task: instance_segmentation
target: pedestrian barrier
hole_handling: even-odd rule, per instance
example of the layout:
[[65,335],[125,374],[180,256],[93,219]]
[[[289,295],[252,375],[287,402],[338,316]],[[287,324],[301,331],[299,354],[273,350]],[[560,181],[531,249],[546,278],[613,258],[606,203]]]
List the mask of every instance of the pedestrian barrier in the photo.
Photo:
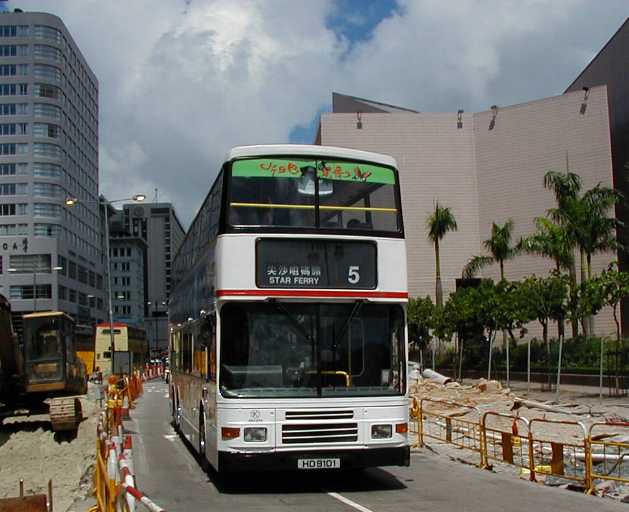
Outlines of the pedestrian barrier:
[[97,430],[96,455],[96,462],[93,481],[94,485],[94,493],[97,503],[89,512],[136,512],[136,502],[141,503],[146,509],[152,512],[163,512],[164,510],[136,488],[133,467],[131,436],[125,435],[122,422],[125,406],[127,411],[133,407],[133,403],[140,395],[143,389],[142,382],[143,376],[138,372],[134,372],[131,376],[119,377],[114,376],[110,377],[107,393],[107,407],[100,415]]
[[629,458],[629,423],[623,422],[609,422],[607,423],[595,423],[590,426],[588,433],[588,438],[590,446],[589,455],[587,462],[590,479],[589,486],[587,490],[588,494],[594,494],[596,481],[611,481],[629,484],[629,467],[625,463]]
[[[536,418],[529,421],[529,431],[533,448],[530,463],[530,468],[534,469],[537,474],[549,475],[577,482],[583,485],[584,489],[588,490],[590,481],[587,461],[590,450],[587,429],[581,422],[563,420],[541,419]],[[535,428],[544,425],[548,428],[542,433],[536,434]],[[566,441],[566,439],[573,439],[573,441]]]
[[525,418],[512,416],[502,413],[490,411],[484,413],[481,419],[480,429],[482,442],[481,454],[482,468],[490,468],[490,460],[507,463],[528,471],[530,480],[535,480],[535,467],[531,465],[533,444],[531,440],[529,421]]
[[[588,429],[582,422],[536,418],[532,419],[491,411],[481,414],[476,407],[449,401],[412,397],[410,403],[410,432],[416,434],[416,439],[411,441],[412,447],[422,447],[431,439],[478,453],[480,461],[479,467],[490,469],[493,462],[505,463],[520,468],[521,474],[536,482],[542,477],[553,477],[577,484],[590,494],[597,494],[596,483],[613,482],[629,484],[629,422],[602,422],[592,424]],[[608,487],[599,487],[599,494],[607,493]],[[440,410],[436,410],[431,405],[440,406]]]
[[[483,465],[483,459],[481,445],[481,433],[478,419],[473,420],[468,416],[472,414],[478,418],[481,412],[475,407],[454,402],[424,398],[420,400],[416,414],[417,418],[417,446],[424,446],[424,438],[430,438],[479,453],[479,465]],[[450,409],[448,413],[429,411],[428,404],[438,404]]]

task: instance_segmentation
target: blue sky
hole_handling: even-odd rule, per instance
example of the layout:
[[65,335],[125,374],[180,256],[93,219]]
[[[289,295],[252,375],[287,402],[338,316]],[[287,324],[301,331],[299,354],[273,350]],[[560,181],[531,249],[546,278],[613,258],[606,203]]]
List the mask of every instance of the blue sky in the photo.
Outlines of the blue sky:
[[[400,10],[398,3],[394,0],[336,0],[334,10],[326,19],[326,28],[332,30],[337,37],[347,42],[346,56],[360,43],[368,40],[372,37],[374,30],[382,20],[387,18]],[[292,128],[289,135],[289,142],[294,143],[311,144],[314,140],[319,122],[319,117],[322,113],[331,111],[331,102],[319,109],[316,116],[308,123],[304,125],[297,125]]]

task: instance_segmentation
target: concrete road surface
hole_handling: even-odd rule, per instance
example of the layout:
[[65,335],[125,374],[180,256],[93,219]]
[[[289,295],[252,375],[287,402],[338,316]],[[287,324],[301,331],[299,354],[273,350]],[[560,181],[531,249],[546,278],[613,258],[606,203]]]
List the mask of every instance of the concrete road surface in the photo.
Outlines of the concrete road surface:
[[215,475],[204,473],[186,445],[173,431],[170,421],[167,385],[160,381],[152,381],[145,384],[145,393],[131,413],[132,419],[124,426],[133,434],[135,470],[139,489],[168,511],[257,511],[298,510],[302,512],[312,511],[379,512],[399,511],[524,512],[554,510],[577,512],[628,510],[627,506],[610,500],[585,496],[571,491],[549,488],[502,474],[496,474],[450,461],[428,453],[413,453],[410,468],[377,468],[359,472],[344,473],[330,472],[242,474],[222,483]]

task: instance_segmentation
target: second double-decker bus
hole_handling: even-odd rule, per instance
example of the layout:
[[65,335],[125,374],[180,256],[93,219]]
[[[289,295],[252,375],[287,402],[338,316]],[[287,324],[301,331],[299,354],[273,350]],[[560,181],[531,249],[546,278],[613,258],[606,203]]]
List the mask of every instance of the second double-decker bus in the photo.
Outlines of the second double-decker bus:
[[260,469],[342,469],[409,464],[406,364],[407,356],[405,309],[407,298],[406,255],[398,175],[393,157],[334,147],[296,145],[242,146],[231,150],[175,258],[173,289],[169,305],[171,382],[170,395],[174,425],[199,453],[201,460],[221,472]]

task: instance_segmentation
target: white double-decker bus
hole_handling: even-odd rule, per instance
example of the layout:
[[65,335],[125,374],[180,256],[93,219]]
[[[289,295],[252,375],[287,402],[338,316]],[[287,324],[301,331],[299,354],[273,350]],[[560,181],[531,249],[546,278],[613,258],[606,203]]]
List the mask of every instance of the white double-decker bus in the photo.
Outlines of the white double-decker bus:
[[169,306],[171,379],[170,396],[174,425],[200,454],[200,459],[221,472],[262,469],[342,469],[409,464],[406,364],[407,356],[405,309],[407,297],[406,255],[398,175],[394,158],[378,154],[332,147],[297,145],[242,146],[232,149],[193,223],[172,265],[174,284]]

